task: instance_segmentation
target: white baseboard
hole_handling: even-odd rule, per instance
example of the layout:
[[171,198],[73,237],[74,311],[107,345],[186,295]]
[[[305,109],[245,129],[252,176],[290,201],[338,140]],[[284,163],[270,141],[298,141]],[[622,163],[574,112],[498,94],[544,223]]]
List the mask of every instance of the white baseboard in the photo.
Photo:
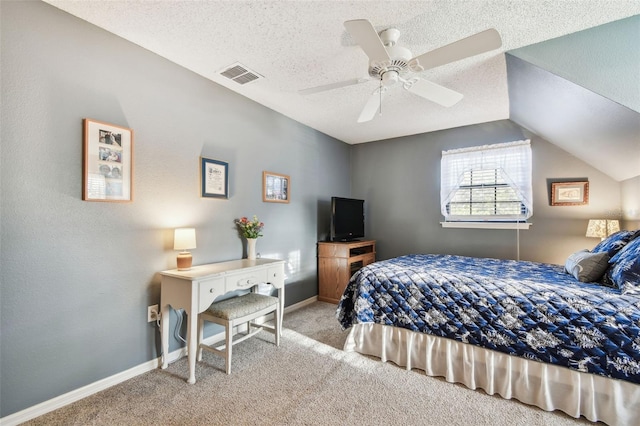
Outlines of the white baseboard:
[[[161,367],[162,361],[161,357],[154,359],[127,370],[72,391],[0,419],[0,425],[5,426],[14,426],[35,418],[70,404],[113,386],[140,375]],[[167,362],[171,363],[187,355],[187,348],[184,347],[169,353]],[[208,337],[202,341],[206,344],[212,344],[219,340],[224,339],[224,332]]]
[[[160,357],[158,357],[132,368],[100,380],[77,389],[2,418],[0,418],[0,426],[15,426],[60,408],[87,397],[142,374],[151,371],[160,367],[162,362]],[[310,298],[285,308],[284,313],[289,313],[317,301],[317,296]],[[187,355],[187,348],[183,347],[168,354],[168,362],[171,363]],[[224,339],[224,332],[221,332],[204,339],[203,343],[210,345],[217,341]]]
[[144,373],[152,370],[160,366],[160,358],[157,358],[127,370],[72,391],[0,419],[1,426],[11,426],[19,424],[60,408],[113,386]]
[[284,314],[289,313],[304,307],[308,305],[318,301],[318,297],[317,296],[313,296],[313,297],[306,299],[295,304],[289,306],[284,308]]

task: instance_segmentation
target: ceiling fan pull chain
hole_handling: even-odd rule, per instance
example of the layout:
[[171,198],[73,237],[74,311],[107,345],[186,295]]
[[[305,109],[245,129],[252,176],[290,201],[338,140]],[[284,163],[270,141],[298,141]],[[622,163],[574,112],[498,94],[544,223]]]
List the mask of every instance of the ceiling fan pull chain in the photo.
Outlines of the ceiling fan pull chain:
[[382,113],[382,79],[380,79],[379,94],[379,114],[381,117]]

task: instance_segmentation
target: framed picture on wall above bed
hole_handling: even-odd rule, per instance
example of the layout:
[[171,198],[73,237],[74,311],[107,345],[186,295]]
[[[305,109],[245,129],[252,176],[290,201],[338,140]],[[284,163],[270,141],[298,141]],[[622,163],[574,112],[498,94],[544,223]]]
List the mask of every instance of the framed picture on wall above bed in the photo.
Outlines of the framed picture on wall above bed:
[[85,118],[83,122],[83,190],[82,199],[86,201],[119,202],[130,202],[133,198],[133,130],[123,127],[91,119]]
[[290,197],[290,176],[266,171],[263,171],[263,202],[289,203]]
[[588,181],[584,181],[580,182],[555,182],[551,183],[551,206],[567,206],[584,205],[588,204],[589,198],[589,185]]
[[207,197],[228,199],[228,188],[229,184],[228,175],[229,165],[225,162],[201,157],[201,197]]

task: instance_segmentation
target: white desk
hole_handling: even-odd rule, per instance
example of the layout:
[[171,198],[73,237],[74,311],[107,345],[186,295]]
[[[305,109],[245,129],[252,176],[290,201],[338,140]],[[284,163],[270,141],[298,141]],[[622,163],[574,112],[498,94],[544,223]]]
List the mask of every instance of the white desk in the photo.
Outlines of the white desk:
[[169,270],[161,272],[161,282],[162,366],[163,370],[168,366],[170,306],[174,309],[184,309],[188,315],[187,334],[187,345],[189,369],[189,376],[188,383],[195,383],[195,370],[197,347],[197,334],[198,314],[206,310],[217,297],[231,291],[248,289],[261,283],[269,283],[278,289],[281,317],[284,310],[284,260],[262,259],[252,260],[245,259],[195,266],[187,271]]

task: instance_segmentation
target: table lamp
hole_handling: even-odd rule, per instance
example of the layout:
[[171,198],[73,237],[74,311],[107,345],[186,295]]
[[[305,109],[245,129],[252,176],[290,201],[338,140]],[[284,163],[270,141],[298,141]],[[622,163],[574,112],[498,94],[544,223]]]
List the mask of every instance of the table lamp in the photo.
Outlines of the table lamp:
[[619,220],[613,220],[595,219],[589,221],[586,233],[586,237],[598,237],[604,240],[608,236],[620,230]]
[[179,228],[175,229],[174,238],[174,250],[180,250],[180,251],[177,257],[177,270],[190,270],[192,265],[192,254],[187,250],[196,248],[196,241],[195,228]]

